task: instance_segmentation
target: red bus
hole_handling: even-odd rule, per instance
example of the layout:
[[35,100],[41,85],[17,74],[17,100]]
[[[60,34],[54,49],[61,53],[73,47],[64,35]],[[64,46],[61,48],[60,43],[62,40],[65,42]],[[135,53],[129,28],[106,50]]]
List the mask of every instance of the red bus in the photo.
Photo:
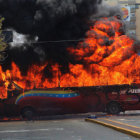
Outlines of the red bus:
[[19,114],[25,117],[29,118],[36,114],[41,115],[50,115],[63,114],[78,113],[95,112],[97,111],[106,112],[110,114],[118,114],[122,111],[131,110],[140,110],[140,85],[132,84],[134,85],[119,85],[103,86],[81,87],[74,87],[60,88],[48,89],[44,90],[40,89],[29,90],[24,92],[20,91],[13,91],[8,93],[8,98],[0,101],[0,114],[3,115],[19,115]]

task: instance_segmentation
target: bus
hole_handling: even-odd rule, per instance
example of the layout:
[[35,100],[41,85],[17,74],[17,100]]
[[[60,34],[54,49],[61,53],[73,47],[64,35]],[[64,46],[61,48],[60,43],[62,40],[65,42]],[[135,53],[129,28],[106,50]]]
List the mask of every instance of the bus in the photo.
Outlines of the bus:
[[110,85],[104,86],[72,87],[53,88],[49,89],[35,89],[24,91],[19,89],[17,90],[10,91],[6,99],[1,99],[0,102],[0,114],[8,116],[13,115],[21,115],[26,118],[32,118],[33,116],[40,115],[48,115],[69,114],[83,113],[92,112],[106,112],[109,114],[118,114],[127,110],[140,110],[140,85],[136,84],[129,85],[125,84],[123,85]]

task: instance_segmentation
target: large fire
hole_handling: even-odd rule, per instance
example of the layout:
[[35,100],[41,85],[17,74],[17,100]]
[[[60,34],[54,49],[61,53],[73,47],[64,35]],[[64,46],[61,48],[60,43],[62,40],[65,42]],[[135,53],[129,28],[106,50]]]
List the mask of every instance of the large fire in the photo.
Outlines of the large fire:
[[68,52],[75,57],[75,61],[76,60],[83,63],[73,64],[69,63],[70,72],[66,74],[61,74],[60,67],[57,63],[52,66],[53,77],[51,80],[44,77],[43,71],[47,64],[39,66],[35,65],[31,65],[28,71],[26,76],[22,75],[18,66],[12,61],[12,68],[9,70],[3,71],[0,65],[0,97],[4,99],[7,95],[8,86],[13,82],[15,83],[24,89],[43,88],[63,87],[84,86],[107,85],[119,84],[123,84],[140,83],[140,71],[139,73],[140,67],[139,63],[140,61],[140,57],[137,53],[134,44],[134,40],[127,36],[128,35],[123,35],[122,26],[123,28],[123,23],[115,17],[110,18],[103,18],[97,21],[91,26],[89,31],[87,32],[86,37],[84,41],[79,43],[77,47],[69,47]]

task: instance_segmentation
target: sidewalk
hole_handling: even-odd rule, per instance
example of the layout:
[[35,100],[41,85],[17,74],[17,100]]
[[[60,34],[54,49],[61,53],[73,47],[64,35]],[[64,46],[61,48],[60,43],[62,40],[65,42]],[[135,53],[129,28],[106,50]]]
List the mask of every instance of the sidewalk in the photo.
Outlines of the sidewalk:
[[[85,119],[85,121],[86,121],[99,124],[113,129],[119,131],[123,133],[128,134],[137,138],[140,138],[140,126],[136,126],[136,121],[133,125],[124,121],[121,120],[125,120],[127,116],[117,116],[113,117],[115,116],[111,117],[98,117],[98,115],[96,119],[96,116],[92,116]],[[137,121],[140,117],[140,116],[135,116],[137,117],[136,120]],[[128,122],[131,117],[130,115],[128,120]]]

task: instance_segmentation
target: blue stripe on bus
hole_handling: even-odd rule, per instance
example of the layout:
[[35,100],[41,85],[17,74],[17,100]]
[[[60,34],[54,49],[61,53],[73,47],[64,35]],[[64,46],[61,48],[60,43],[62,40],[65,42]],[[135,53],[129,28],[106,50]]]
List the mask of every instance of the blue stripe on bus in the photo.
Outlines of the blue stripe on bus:
[[41,97],[49,97],[62,98],[69,98],[76,97],[80,95],[79,93],[75,93],[61,94],[57,94],[45,93],[47,94],[41,93],[28,93],[30,94],[25,94],[21,96],[18,98],[17,97],[16,104],[23,98],[26,97],[38,96]]

